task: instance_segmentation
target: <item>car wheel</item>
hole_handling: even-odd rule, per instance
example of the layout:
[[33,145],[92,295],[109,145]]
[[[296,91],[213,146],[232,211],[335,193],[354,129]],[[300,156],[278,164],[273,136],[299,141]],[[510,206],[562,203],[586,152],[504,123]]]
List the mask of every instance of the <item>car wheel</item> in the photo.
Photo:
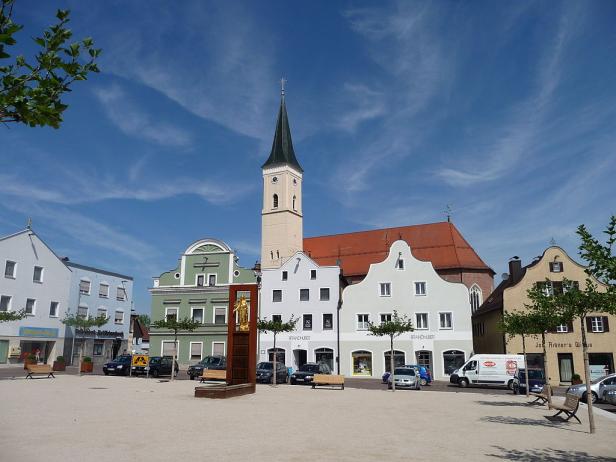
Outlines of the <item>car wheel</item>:
[[156,369],[152,371],[152,375],[155,379],[156,378],[159,376],[159,371]]
[[105,371],[104,370],[104,375],[107,376],[109,375],[109,372]]
[[513,380],[510,380],[507,385],[507,387],[509,390],[513,390]]
[[458,382],[458,386],[461,388],[465,388],[468,387],[469,384],[467,379],[460,379]]
[[420,381],[420,385],[422,386],[426,386],[427,384],[427,380],[423,378]]
[[190,380],[194,380],[196,378],[192,375],[189,375]]
[[[598,401],[598,397],[596,393],[594,392],[595,391],[591,392],[591,398],[592,404],[594,404]],[[582,400],[585,404],[587,401],[587,393],[585,392],[582,396]]]

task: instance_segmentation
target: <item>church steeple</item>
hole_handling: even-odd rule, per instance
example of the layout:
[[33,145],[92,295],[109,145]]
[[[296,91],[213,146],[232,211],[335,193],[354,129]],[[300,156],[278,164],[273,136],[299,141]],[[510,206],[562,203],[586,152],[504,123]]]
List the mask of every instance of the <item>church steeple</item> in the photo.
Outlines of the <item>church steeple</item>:
[[284,79],[281,79],[281,99],[276,128],[271,152],[267,160],[262,166],[262,168],[285,165],[289,165],[301,172],[303,171],[295,155],[292,142],[291,134],[289,126],[285,100]]

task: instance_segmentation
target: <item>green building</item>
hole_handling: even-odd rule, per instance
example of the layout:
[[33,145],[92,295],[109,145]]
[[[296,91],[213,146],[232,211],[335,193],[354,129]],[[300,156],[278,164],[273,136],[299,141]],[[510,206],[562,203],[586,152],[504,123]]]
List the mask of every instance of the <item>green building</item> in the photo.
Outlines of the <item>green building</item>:
[[[175,269],[166,272],[154,279],[153,286],[150,290],[152,296],[151,321],[174,317],[181,319],[189,317],[202,324],[194,332],[178,332],[178,346],[177,353],[178,363],[182,366],[196,363],[206,356],[214,354],[226,355],[228,297],[230,284],[256,283],[256,276],[253,270],[240,267],[234,251],[225,243],[219,240],[206,238],[191,244],[181,256]],[[150,333],[150,356],[171,356],[173,351],[173,331],[151,328]]]

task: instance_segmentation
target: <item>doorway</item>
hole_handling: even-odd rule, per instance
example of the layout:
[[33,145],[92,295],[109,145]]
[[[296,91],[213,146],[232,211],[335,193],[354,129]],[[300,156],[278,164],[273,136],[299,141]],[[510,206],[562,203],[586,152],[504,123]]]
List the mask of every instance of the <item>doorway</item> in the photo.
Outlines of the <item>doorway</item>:
[[432,352],[427,350],[421,350],[416,352],[416,354],[417,364],[426,368],[433,376],[432,371]]
[[307,350],[299,349],[295,349],[297,350],[293,350],[295,365],[298,369],[305,364],[306,364],[307,360]]
[[0,340],[0,364],[4,364],[7,363],[8,358],[9,344],[8,340]]
[[327,348],[319,348],[315,350],[315,361],[318,363],[322,363],[327,364],[332,371],[334,370],[333,361],[334,360],[333,349]]
[[558,353],[557,357],[558,357],[559,372],[560,378],[560,382],[571,382],[574,371],[573,366],[573,355],[570,353]]

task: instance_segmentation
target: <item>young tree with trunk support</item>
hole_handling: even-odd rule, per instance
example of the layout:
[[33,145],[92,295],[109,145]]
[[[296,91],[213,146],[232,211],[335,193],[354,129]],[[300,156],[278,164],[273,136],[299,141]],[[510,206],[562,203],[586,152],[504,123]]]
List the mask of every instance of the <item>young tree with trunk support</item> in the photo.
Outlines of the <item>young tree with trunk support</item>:
[[23,319],[26,315],[25,309],[23,309],[19,311],[0,311],[0,323],[7,322],[15,321]]
[[273,347],[274,353],[273,358],[273,365],[272,384],[276,386],[277,379],[276,375],[277,371],[276,367],[277,361],[276,338],[279,333],[290,332],[294,331],[299,318],[294,318],[293,313],[288,322],[284,322],[276,320],[267,320],[267,318],[259,319],[256,326],[259,331],[265,333],[272,332],[274,337],[273,340]]
[[[415,331],[411,320],[405,315],[400,316],[396,310],[394,310],[390,321],[381,322],[380,324],[368,323],[368,330],[371,335],[382,337],[385,336],[389,337],[390,341],[390,363],[392,386],[392,391],[395,391],[395,379],[394,356],[394,339],[404,333]],[[420,380],[418,376],[416,380]]]
[[174,337],[172,360],[171,369],[171,381],[174,381],[175,371],[175,366],[177,355],[177,338],[178,332],[192,332],[202,324],[187,317],[179,320],[174,316],[170,316],[169,318],[152,322],[151,325],[156,328],[161,329],[167,329],[173,331]]
[[[84,332],[93,327],[100,327],[106,324],[109,318],[103,315],[98,317],[74,315],[66,313],[66,317],[60,321],[66,325],[75,329],[75,335],[77,338],[77,329],[82,329],[82,334],[81,338],[83,342],[80,350],[79,365],[79,374],[82,375],[81,368],[85,346],[85,337]],[[74,352],[71,351],[71,356],[74,357]],[[71,366],[72,364],[72,358],[71,360]]]

